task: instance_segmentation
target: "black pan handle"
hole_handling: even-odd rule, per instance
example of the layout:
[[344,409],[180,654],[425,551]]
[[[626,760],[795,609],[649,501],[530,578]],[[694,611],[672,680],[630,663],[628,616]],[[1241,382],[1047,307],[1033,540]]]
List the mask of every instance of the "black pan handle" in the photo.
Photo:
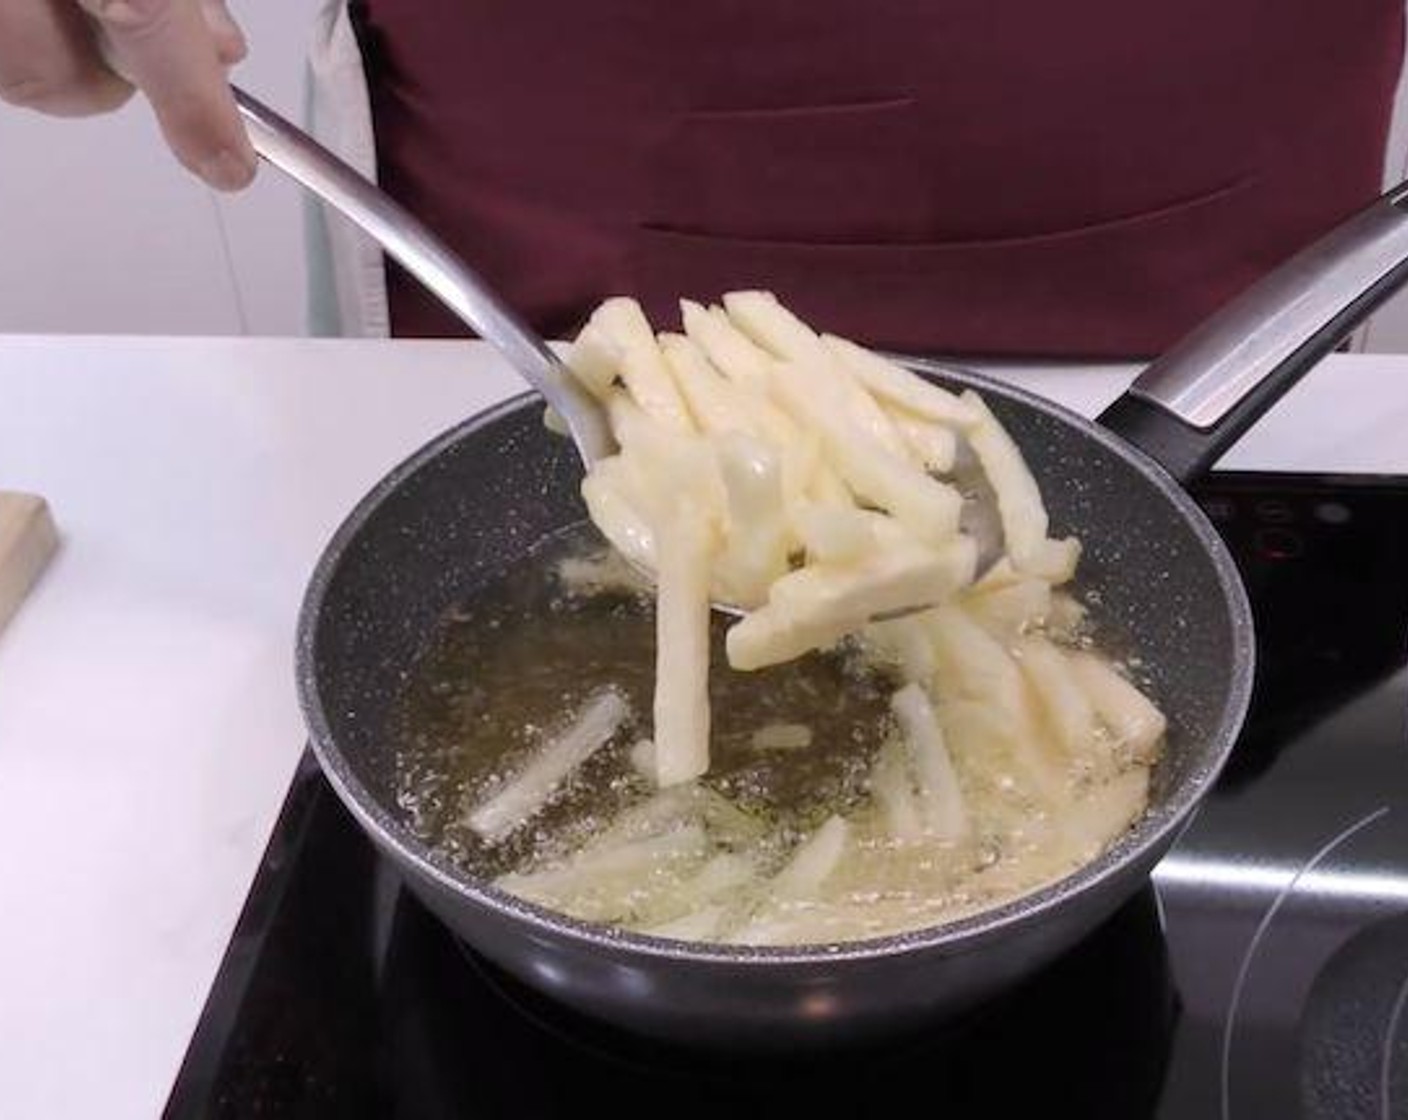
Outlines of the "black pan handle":
[[1408,280],[1408,185],[1405,181],[1261,279],[1162,355],[1098,418],[1101,423],[1143,450],[1185,484],[1212,465],[1248,428],[1371,311]]

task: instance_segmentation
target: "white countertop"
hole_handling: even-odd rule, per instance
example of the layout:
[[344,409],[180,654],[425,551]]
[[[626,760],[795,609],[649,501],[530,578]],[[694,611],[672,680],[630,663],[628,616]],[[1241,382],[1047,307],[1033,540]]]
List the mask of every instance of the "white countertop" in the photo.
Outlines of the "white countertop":
[[[154,1117],[163,1106],[304,742],[291,671],[292,632],[303,584],[325,539],[352,504],[384,471],[438,431],[522,386],[483,345],[471,343],[0,336],[0,488],[38,491],[50,500],[65,541],[61,554],[0,641],[0,889],[7,905],[0,926],[0,1116],[9,1117]],[[1229,455],[1226,466],[1408,474],[1408,356],[1332,356]],[[1039,370],[1011,366],[1009,374],[1089,415],[1113,398],[1132,373],[1116,367]]]

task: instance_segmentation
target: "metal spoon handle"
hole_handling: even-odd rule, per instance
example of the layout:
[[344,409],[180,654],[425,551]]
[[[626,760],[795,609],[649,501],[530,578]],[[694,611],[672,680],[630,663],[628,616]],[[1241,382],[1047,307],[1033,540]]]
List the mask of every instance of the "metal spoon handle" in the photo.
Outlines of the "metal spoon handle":
[[421,222],[380,189],[287,120],[239,88],[233,88],[234,96],[257,153],[361,228],[483,339],[492,344],[565,420],[584,459],[587,463],[615,452],[616,446],[604,412],[547,346],[482,280]]

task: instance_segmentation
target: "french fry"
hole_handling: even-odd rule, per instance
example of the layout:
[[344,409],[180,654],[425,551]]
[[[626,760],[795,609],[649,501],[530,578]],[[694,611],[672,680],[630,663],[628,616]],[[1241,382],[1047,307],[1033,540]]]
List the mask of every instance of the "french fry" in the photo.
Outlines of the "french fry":
[[709,905],[646,928],[642,931],[649,936],[681,941],[704,942],[717,940],[727,914],[727,907],[722,905]]
[[735,384],[765,395],[770,391],[770,369],[773,360],[741,332],[720,309],[710,309],[684,299],[681,303],[682,319],[686,334],[706,355],[723,376]]
[[697,778],[708,770],[710,714],[708,696],[710,590],[709,565],[715,546],[710,530],[687,504],[657,530],[657,640],[654,709],[655,772],[661,787]]
[[816,394],[813,381],[800,366],[779,362],[773,374],[777,398],[795,419],[819,434],[827,460],[855,494],[892,514],[920,540],[934,545],[955,534],[962,502],[956,490],[932,477],[906,459],[892,454],[845,416],[831,408],[824,395]]
[[848,822],[841,816],[833,815],[797,848],[785,866],[773,879],[770,894],[781,899],[794,899],[804,897],[816,891],[836,869],[846,852],[851,832]]
[[939,550],[913,546],[870,555],[862,563],[843,566],[810,565],[790,572],[772,584],[767,603],[731,627],[725,639],[730,667],[747,671],[791,659],[811,649],[831,644],[863,626],[875,616],[941,600],[972,578],[977,552],[969,538],[953,538]]
[[862,561],[879,543],[876,533],[877,523],[886,519],[885,515],[869,510],[863,510],[850,503],[844,505],[814,502],[809,502],[798,507],[794,514],[794,526],[809,563],[844,564]]
[[565,779],[613,736],[630,715],[629,703],[615,689],[604,689],[590,697],[578,715],[567,728],[543,745],[516,775],[468,813],[467,822],[471,829],[488,843],[497,843],[532,818],[549,803]]
[[957,456],[957,438],[952,430],[932,421],[891,410],[890,418],[903,439],[911,460],[929,472],[943,474],[952,470]]
[[708,841],[703,828],[697,824],[688,824],[663,833],[611,846],[591,845],[564,859],[527,872],[513,872],[499,877],[494,884],[509,893],[585,920],[603,922],[623,922],[651,900],[649,896],[668,888],[670,877],[701,863],[708,853]]
[[769,447],[741,431],[733,431],[716,438],[715,443],[722,478],[727,497],[728,515],[724,550],[716,560],[714,586],[731,602],[747,609],[765,602],[770,584],[787,572],[790,547],[789,523],[785,513],[781,463]]
[[621,551],[611,546],[587,556],[565,556],[557,562],[555,576],[558,585],[570,594],[582,596],[609,594],[640,596],[652,592],[653,586],[647,578],[627,561]]
[[1105,660],[1090,653],[1078,653],[1072,656],[1071,663],[1075,679],[1086,694],[1097,715],[1131,757],[1143,761],[1153,761],[1158,743],[1166,732],[1167,720],[1161,711],[1137,688]]
[[968,830],[968,818],[957,776],[932,705],[924,688],[911,682],[892,696],[891,707],[900,725],[916,779],[925,831],[942,840],[956,840]]
[[641,777],[653,784],[658,785],[658,775],[655,759],[655,746],[653,741],[649,739],[641,739],[632,745],[628,753],[628,757],[633,770]]
[[757,729],[750,736],[751,749],[763,751],[803,749],[810,746],[813,740],[812,729],[806,724],[774,722]]
[[769,426],[761,422],[753,402],[756,398],[722,376],[695,341],[683,335],[664,333],[659,336],[659,344],[667,365],[699,429],[703,432],[716,435],[740,430],[756,437],[766,438]]
[[1025,725],[1030,719],[1026,686],[1018,666],[1005,647],[976,622],[960,605],[949,603],[926,615],[938,669],[935,680],[941,699],[971,699],[987,703]]
[[694,430],[690,416],[669,372],[647,319],[636,300],[617,296],[606,301],[594,312],[569,353],[568,364],[593,393],[604,399],[617,379],[623,382],[638,406],[654,419],[672,430],[685,432]]
[[877,650],[880,656],[898,666],[905,681],[926,684],[932,680],[937,668],[933,645],[930,640],[924,614],[873,622],[862,632],[864,640]]
[[870,789],[889,837],[902,843],[920,839],[924,831],[917,799],[909,773],[909,764],[903,745],[891,738],[883,744],[872,767],[869,780]]
[[1011,777],[1049,809],[1059,811],[1069,799],[1069,783],[1063,769],[1033,736],[1030,721],[1011,711],[982,700],[958,699],[942,703],[937,712],[946,738],[960,757],[989,772],[1006,764],[1012,768]]
[[821,340],[824,346],[875,396],[918,416],[963,430],[973,427],[981,420],[981,416],[957,396],[869,350],[843,338],[823,333]]
[[597,462],[581,483],[581,493],[592,521],[614,547],[631,562],[650,570],[655,568],[655,534],[638,506],[638,499],[633,493],[635,486],[633,474],[618,454]]
[[600,399],[605,399],[613,390],[618,382],[622,357],[621,349],[606,333],[602,326],[589,320],[570,347],[566,359],[566,366],[590,392]]
[[589,318],[588,325],[596,327],[602,339],[615,349],[619,361],[629,349],[647,347],[653,343],[655,338],[653,329],[638,302],[631,297],[611,297],[602,302]]
[[649,348],[641,347],[628,350],[621,365],[621,377],[635,402],[649,416],[672,431],[684,433],[695,431],[692,419],[658,348],[652,339]]
[[978,395],[969,390],[960,399],[980,416],[980,421],[967,431],[967,438],[995,493],[1004,536],[1005,551],[1016,568],[1023,571],[1037,558],[1047,534],[1048,518],[1037,484],[1015,443]]
[[778,301],[772,293],[761,291],[728,292],[724,297],[725,310],[731,322],[761,347],[780,359],[811,371],[814,392],[823,395],[832,411],[843,416],[892,455],[902,458],[909,454],[909,445],[893,421],[842,363],[835,360],[811,328]]
[[1019,665],[1036,698],[1054,738],[1068,758],[1080,758],[1088,753],[1093,742],[1096,728],[1096,713],[1090,698],[1080,685],[1068,655],[1044,638],[1034,635],[1023,639],[1017,647]]
[[1025,571],[1053,585],[1062,585],[1074,577],[1082,551],[1080,542],[1074,537],[1061,539],[1045,539],[1034,549],[1025,566]]
[[1003,585],[987,588],[980,582],[963,595],[963,605],[970,615],[1002,642],[1012,642],[1030,630],[1043,624],[1052,611],[1052,586],[1041,578],[1018,578]]
[[1045,621],[1047,633],[1060,641],[1075,643],[1083,634],[1087,623],[1087,609],[1070,594],[1063,592],[1052,592],[1051,605]]
[[672,430],[644,412],[627,394],[617,391],[606,401],[613,430],[622,448],[619,458],[630,478],[629,497],[651,524],[667,518],[685,502],[693,502],[698,512],[720,526],[726,515],[727,497],[714,448],[705,438]]

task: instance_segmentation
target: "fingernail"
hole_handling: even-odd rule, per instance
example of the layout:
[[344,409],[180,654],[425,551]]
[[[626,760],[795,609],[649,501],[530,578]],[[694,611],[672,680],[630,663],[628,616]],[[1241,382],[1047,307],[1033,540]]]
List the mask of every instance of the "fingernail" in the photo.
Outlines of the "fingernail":
[[223,149],[216,156],[198,165],[198,173],[207,183],[219,190],[232,191],[240,189],[248,185],[254,177],[255,169],[253,162],[244,160],[233,152]]

